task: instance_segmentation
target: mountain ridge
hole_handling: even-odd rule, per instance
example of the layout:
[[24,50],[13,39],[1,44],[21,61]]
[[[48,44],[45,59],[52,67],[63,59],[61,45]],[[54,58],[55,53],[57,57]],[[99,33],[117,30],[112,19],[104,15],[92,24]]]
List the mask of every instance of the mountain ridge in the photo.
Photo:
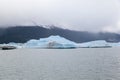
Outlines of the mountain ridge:
[[101,32],[95,33],[84,31],[77,31],[66,29],[61,28],[54,26],[49,26],[52,28],[46,28],[42,26],[10,26],[12,27],[4,28],[0,28],[0,43],[6,43],[13,42],[20,43],[24,43],[31,39],[38,39],[48,37],[52,35],[58,35],[65,38],[75,42],[80,43],[92,41],[99,40],[104,40],[108,42],[119,42],[120,40],[120,34],[107,32]]

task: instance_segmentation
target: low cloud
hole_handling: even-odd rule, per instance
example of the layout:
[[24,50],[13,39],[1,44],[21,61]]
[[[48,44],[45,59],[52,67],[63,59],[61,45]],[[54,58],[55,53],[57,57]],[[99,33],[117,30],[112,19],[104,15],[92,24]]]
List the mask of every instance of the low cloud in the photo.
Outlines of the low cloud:
[[109,32],[120,33],[120,21],[118,21],[115,25],[111,26],[107,26],[103,28],[104,33],[105,32]]
[[34,22],[38,25],[55,25],[64,28],[73,29],[71,30],[89,31],[103,31],[101,30],[108,31],[119,32],[119,24],[118,20],[120,20],[119,18],[119,14],[120,8],[119,6],[120,4],[118,0],[0,0],[0,26],[3,27],[21,25],[34,25],[33,22]]

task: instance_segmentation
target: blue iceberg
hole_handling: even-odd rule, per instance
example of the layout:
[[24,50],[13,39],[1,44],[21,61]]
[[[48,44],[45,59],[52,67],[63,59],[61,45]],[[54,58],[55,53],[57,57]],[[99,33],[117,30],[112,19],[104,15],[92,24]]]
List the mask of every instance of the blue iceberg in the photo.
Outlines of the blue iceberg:
[[98,48],[113,47],[120,47],[120,42],[118,43],[111,43],[107,42],[104,40],[99,40],[93,41],[82,43],[76,43],[67,39],[63,37],[57,36],[51,36],[47,38],[40,38],[39,40],[33,39],[30,40],[23,44],[24,43],[16,43],[12,42],[7,44],[0,44],[1,48],[3,46],[13,46],[17,48],[51,48],[55,49],[55,48],[59,49],[74,48]]
[[81,42],[80,47],[97,47],[108,46],[107,42],[103,40],[100,40],[96,41],[92,41],[84,43],[82,43]]
[[89,47],[87,48],[98,47],[98,48],[101,47],[101,48],[104,47],[102,48],[107,47],[119,47],[120,45],[120,43],[111,43],[107,42],[104,40],[95,40],[97,41],[92,41],[84,43],[79,44],[79,47]]
[[59,48],[57,49],[62,48],[77,48],[78,47],[76,43],[71,41],[59,36],[51,36],[47,38],[40,38],[39,40],[35,40],[35,39],[30,40],[23,45],[23,47],[28,48]]

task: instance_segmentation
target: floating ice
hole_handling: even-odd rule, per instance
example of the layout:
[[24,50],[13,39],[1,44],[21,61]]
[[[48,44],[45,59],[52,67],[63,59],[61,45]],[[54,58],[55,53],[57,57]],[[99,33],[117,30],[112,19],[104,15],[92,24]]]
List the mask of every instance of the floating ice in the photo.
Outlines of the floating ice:
[[4,46],[9,47],[10,47],[10,46],[18,48],[22,48],[23,43],[22,45],[22,43],[17,43],[11,42],[7,44],[3,43],[5,44],[0,44],[0,47],[6,47]]
[[115,47],[120,46],[120,43],[111,43],[107,42],[104,40],[95,40],[97,41],[93,41],[79,44],[79,47]]
[[60,49],[69,48],[79,48],[77,47],[83,48],[81,47],[85,48],[83,47],[88,48],[92,48],[97,47],[97,48],[112,47],[120,47],[120,43],[111,43],[107,42],[104,40],[99,40],[93,41],[82,43],[76,43],[71,41],[59,36],[51,36],[47,38],[40,38],[39,40],[33,39],[30,40],[23,44],[21,43],[16,43],[12,42],[8,44],[0,44],[1,48],[3,46],[13,46],[17,48],[56,48]]
[[76,48],[77,46],[77,44],[76,43],[71,41],[59,36],[51,36],[47,38],[41,38],[38,40],[33,39],[25,43],[23,46],[27,48]]

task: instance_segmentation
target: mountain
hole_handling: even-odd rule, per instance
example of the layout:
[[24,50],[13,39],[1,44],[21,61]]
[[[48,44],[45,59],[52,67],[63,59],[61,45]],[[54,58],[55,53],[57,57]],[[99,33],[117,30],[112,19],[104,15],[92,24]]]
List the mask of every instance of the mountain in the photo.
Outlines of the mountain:
[[46,28],[42,26],[16,26],[16,27],[0,28],[0,43],[6,43],[13,42],[20,43],[24,43],[31,39],[38,39],[48,37],[52,35],[58,35],[62,37],[66,37],[65,38],[78,43],[86,42],[90,41],[101,40],[106,40],[108,42],[119,42],[120,40],[120,34],[114,33],[103,32],[95,33],[84,31],[76,31],[67,29],[59,28],[54,26],[50,26],[50,28]]

